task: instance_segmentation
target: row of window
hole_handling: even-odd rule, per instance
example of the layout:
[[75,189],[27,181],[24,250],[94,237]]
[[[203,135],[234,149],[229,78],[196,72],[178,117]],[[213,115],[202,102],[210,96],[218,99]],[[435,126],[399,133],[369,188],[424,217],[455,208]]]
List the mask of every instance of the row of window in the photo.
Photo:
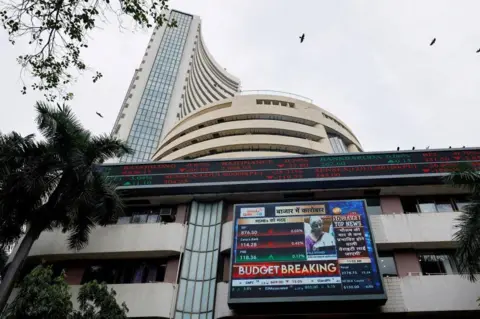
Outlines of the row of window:
[[[421,269],[422,275],[444,275],[459,274],[454,256],[454,252],[448,251],[442,251],[440,252],[418,252],[417,254]],[[390,277],[398,275],[393,253],[389,252],[379,252],[379,257],[378,261],[381,274],[385,277]]]
[[119,284],[142,283],[146,283],[163,282],[165,278],[167,260],[161,259],[149,259],[145,260],[113,260],[97,261],[86,267],[81,284],[95,280],[99,282],[104,282],[108,284]]
[[188,35],[190,24],[192,18],[176,12],[171,12],[171,18],[177,21],[177,27],[173,28],[167,28],[164,33],[161,45],[157,53],[151,72],[147,81],[147,87],[144,91],[138,110],[133,123],[132,131],[128,138],[128,144],[134,149],[134,154],[126,155],[120,160],[124,162],[129,161],[145,161],[150,159],[151,155],[156,149],[163,126],[166,110],[168,106],[183,51],[184,44]]
[[295,107],[295,103],[291,102],[282,101],[276,100],[267,100],[257,99],[256,102],[256,104],[261,105],[276,105],[287,106],[293,108]]
[[412,196],[410,197],[402,197],[401,200],[404,212],[407,213],[437,213],[458,211],[462,211],[466,205],[470,204],[468,200],[465,196]]
[[128,207],[125,211],[125,216],[118,217],[116,224],[134,224],[157,223],[170,223],[175,222],[176,216],[176,212],[174,208],[166,207]]

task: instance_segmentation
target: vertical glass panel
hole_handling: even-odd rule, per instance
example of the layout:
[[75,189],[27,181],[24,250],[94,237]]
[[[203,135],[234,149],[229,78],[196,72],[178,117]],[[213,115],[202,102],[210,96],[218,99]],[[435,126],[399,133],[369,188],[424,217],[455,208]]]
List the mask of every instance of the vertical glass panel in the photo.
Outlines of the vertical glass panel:
[[198,225],[202,225],[205,213],[205,204],[199,203],[198,206],[197,213],[197,217],[196,224]]
[[207,319],[213,319],[213,312],[209,312],[208,314],[207,312]]
[[217,205],[216,214],[216,218],[215,223],[220,223],[221,221],[222,212],[223,208],[223,202],[218,202]]
[[[213,210],[212,213],[210,217],[210,221],[209,224],[212,225],[216,224],[216,214],[213,213]],[[215,204],[218,205],[218,203]],[[216,206],[215,207],[216,209]]]
[[191,314],[191,319],[199,319],[199,314]]
[[178,299],[177,300],[177,310],[184,310],[185,294],[187,282],[183,279],[180,280]]
[[175,315],[175,319],[183,319],[183,315],[182,317],[183,314],[180,312],[176,312]]
[[199,250],[200,246],[201,236],[203,231],[204,231],[208,228],[204,227],[198,226],[196,227],[196,231],[194,235],[194,240],[192,250],[197,251]]
[[207,245],[207,250],[212,251],[210,250],[214,250],[215,231],[215,226],[211,226],[213,227],[209,227],[209,237]]
[[195,288],[195,282],[193,281],[189,281],[187,282],[186,295],[184,305],[184,309],[182,309],[186,312],[190,312],[192,311],[192,307],[193,299]]
[[192,314],[186,313],[183,314],[183,319],[191,319],[192,318],[191,315]]
[[202,205],[203,209],[203,214],[201,220],[200,219],[199,224],[203,225],[207,225],[210,217],[210,210],[211,204],[204,204]]
[[215,250],[213,253],[212,268],[211,272],[211,276],[212,278],[216,277],[217,268],[218,264],[218,250]]
[[[197,280],[195,287],[195,292],[193,305],[192,312],[200,312],[200,305],[202,298],[202,290],[203,282],[200,281],[199,283]],[[208,285],[208,282],[205,282],[205,285]]]
[[[210,285],[208,281],[205,281],[203,287],[202,293],[201,308],[200,312],[204,312],[208,311],[208,302]],[[210,292],[213,293],[215,292]]]
[[216,230],[215,235],[215,242],[214,249],[218,249],[219,248],[220,238],[221,228],[221,224],[217,224],[219,225],[215,226]]
[[182,278],[186,278],[188,273],[189,265],[190,267],[191,257],[191,253],[189,250],[185,250],[185,252],[183,256],[183,260],[182,267],[181,276]]
[[202,226],[203,229],[201,237],[200,245],[199,250],[202,251],[206,251],[209,239],[209,228],[211,227],[206,226]]
[[198,207],[198,203],[195,201],[193,201],[191,207],[190,212],[190,216],[189,223],[191,223],[195,224],[196,222],[197,213]]
[[193,239],[194,235],[195,232],[197,227],[192,224],[190,224],[189,226],[188,224],[187,232],[186,249],[188,249],[192,250]]
[[202,280],[205,268],[205,265],[206,253],[199,253],[199,257],[197,269],[197,274],[196,279],[198,280]]
[[204,314],[200,314],[200,319],[207,319],[207,315],[205,312]]
[[213,252],[209,252],[206,254],[205,269],[205,270],[203,278],[205,280],[211,279],[212,278],[211,274],[212,264]]
[[188,279],[193,279],[195,278],[198,265],[198,259],[199,253],[195,252],[192,252],[192,256],[190,265],[189,266],[189,272]]
[[[209,311],[213,311],[214,304],[215,290],[215,280],[211,280],[210,283],[210,291],[211,293],[209,295],[208,309]],[[204,283],[207,284],[207,282]]]

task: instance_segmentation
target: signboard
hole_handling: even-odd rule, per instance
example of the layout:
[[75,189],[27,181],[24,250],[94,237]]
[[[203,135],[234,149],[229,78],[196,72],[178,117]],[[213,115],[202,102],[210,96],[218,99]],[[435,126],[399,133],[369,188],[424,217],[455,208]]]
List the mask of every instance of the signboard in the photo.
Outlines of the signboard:
[[235,205],[233,240],[231,255],[231,276],[229,290],[229,305],[234,308],[236,304],[318,301],[348,301],[369,300],[384,303],[386,298],[377,262],[376,251],[363,200],[346,200],[340,201]]
[[[243,184],[262,184],[266,186],[255,190],[270,190],[273,183],[295,184],[307,182],[349,180],[378,180],[382,178],[401,178],[415,176],[429,176],[442,175],[456,170],[461,163],[468,163],[480,170],[480,149],[460,149],[453,150],[376,153],[362,153],[335,155],[321,155],[298,157],[249,159],[247,160],[231,160],[179,161],[124,165],[102,165],[98,167],[119,189],[164,188],[161,192],[167,192],[173,188],[179,187],[190,193],[196,187],[195,192],[212,191],[201,187],[205,185],[226,185],[232,188],[223,190],[233,192],[233,188]],[[288,189],[295,189],[298,185],[289,185]]]

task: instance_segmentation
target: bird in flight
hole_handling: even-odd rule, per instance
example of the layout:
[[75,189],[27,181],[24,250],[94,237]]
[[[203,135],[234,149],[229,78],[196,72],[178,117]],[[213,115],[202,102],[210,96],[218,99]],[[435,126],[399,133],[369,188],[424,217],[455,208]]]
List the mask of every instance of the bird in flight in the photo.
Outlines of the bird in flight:
[[436,41],[436,38],[433,38],[430,44],[431,47]]
[[476,53],[480,53],[480,47],[476,52]]
[[101,113],[97,112],[96,113],[99,117],[103,118],[103,115]]
[[305,38],[305,34],[304,33],[299,37],[300,39],[300,43],[304,43],[303,42]]

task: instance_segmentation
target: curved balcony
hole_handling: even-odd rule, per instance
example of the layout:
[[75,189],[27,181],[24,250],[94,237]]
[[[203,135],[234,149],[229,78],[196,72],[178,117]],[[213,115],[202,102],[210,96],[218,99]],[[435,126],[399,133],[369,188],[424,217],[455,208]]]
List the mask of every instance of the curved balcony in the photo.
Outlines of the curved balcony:
[[[68,234],[64,234],[60,230],[56,230],[42,233],[39,238],[34,244],[29,255],[31,257],[47,257],[51,260],[57,259],[102,258],[131,258],[154,257],[163,257],[177,255],[183,250],[183,245],[185,237],[185,226],[179,223],[161,224],[139,224],[111,225],[104,227],[97,227],[91,231],[89,239],[89,244],[81,250],[75,251],[68,248],[67,240]],[[13,256],[16,250],[10,255]]]

